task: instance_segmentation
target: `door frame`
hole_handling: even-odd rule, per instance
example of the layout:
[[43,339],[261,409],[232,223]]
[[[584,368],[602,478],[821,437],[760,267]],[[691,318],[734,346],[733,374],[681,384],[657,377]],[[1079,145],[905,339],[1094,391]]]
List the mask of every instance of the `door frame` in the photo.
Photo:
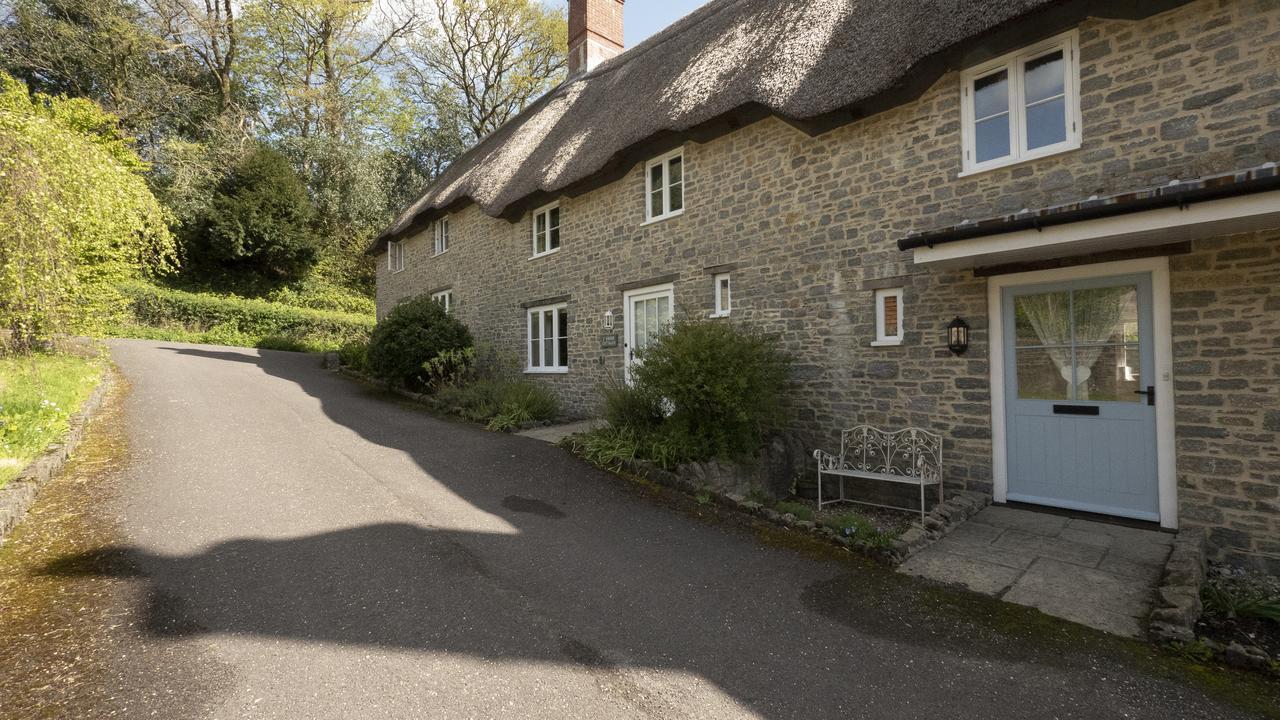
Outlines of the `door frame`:
[[631,351],[630,346],[633,340],[633,314],[632,299],[639,296],[658,295],[665,294],[669,299],[669,304],[673,318],[675,313],[674,298],[674,282],[623,291],[623,358],[624,380],[628,385],[631,381]]
[[1169,265],[1167,257],[1156,257],[995,276],[988,278],[988,326],[992,430],[993,499],[998,503],[1006,503],[1008,487],[1008,458],[1006,417],[1004,323],[1002,292],[1007,287],[1141,273],[1151,273],[1155,384],[1157,391],[1156,414],[1156,449],[1159,522],[1162,527],[1172,529],[1178,528],[1172,338]]

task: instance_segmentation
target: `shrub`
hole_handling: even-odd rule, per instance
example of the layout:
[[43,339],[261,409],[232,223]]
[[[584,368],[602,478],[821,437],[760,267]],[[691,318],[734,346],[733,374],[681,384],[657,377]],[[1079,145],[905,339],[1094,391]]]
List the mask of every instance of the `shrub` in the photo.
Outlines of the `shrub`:
[[445,387],[463,384],[476,379],[476,351],[474,346],[460,349],[452,349],[441,352],[423,364],[422,369],[423,382],[429,389],[436,390]]
[[[695,458],[750,456],[758,450],[766,433],[777,427],[784,417],[783,400],[789,377],[789,358],[779,350],[775,338],[747,331],[724,321],[682,319],[641,354],[642,363],[634,371],[635,382],[641,397],[660,398],[670,413],[662,422],[664,439]],[[634,412],[632,405],[641,401],[626,400],[626,413]],[[619,402],[616,407],[621,413],[625,403]]]
[[805,503],[793,501],[781,501],[774,505],[773,509],[780,513],[785,514],[789,513],[801,520],[813,521],[815,517],[815,513],[812,507]]
[[604,400],[605,418],[611,426],[619,428],[630,428],[640,431],[648,431],[657,427],[664,418],[660,399],[646,390],[637,386],[618,383],[605,386],[601,391]]
[[424,295],[412,299],[398,306],[375,327],[370,338],[368,357],[369,370],[375,375],[390,382],[423,385],[423,365],[446,351],[465,349],[473,344],[470,332],[457,318],[447,312],[441,304]]
[[352,341],[342,345],[338,350],[341,365],[361,373],[367,372],[367,363],[368,343],[365,341]]
[[638,445],[635,431],[626,427],[607,427],[570,436],[561,441],[561,446],[598,466],[613,470],[621,469],[623,462],[637,457]]
[[485,423],[490,430],[501,431],[513,430],[525,423],[552,420],[559,414],[559,406],[554,396],[543,387],[526,382],[513,382],[493,380],[481,380],[465,385],[447,386],[439,390],[434,397],[434,404],[440,409],[472,422]]
[[295,350],[319,351],[336,349],[348,343],[365,341],[373,327],[373,319],[367,316],[295,308],[265,301],[170,289],[144,283],[123,283],[117,288],[128,299],[131,322],[109,328],[109,335]]

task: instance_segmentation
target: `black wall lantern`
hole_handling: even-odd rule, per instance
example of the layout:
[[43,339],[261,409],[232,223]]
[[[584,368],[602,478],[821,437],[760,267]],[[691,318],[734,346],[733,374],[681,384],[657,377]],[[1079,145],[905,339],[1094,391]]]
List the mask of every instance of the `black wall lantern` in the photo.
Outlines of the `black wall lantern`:
[[957,316],[948,326],[948,347],[952,353],[958,356],[963,354],[967,351],[969,344],[969,333],[970,327],[964,320]]

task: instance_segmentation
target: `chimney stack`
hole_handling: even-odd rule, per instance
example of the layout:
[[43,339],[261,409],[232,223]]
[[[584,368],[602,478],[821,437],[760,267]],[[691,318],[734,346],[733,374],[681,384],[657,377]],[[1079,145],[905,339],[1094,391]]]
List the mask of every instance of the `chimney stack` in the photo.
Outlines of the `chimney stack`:
[[569,38],[568,77],[573,78],[585,74],[603,62],[621,53],[624,49],[623,20],[625,0],[569,0],[568,27]]

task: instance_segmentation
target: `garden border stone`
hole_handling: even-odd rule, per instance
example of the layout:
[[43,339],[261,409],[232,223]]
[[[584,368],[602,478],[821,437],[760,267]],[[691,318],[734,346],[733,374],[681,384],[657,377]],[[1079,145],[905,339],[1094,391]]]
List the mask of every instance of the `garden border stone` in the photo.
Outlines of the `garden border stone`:
[[115,380],[115,370],[109,366],[104,369],[102,379],[82,404],[77,412],[70,416],[68,429],[60,441],[49,445],[44,453],[33,461],[16,477],[0,490],[0,545],[4,542],[13,529],[19,524],[35,501],[42,486],[58,475],[81,443],[88,425],[101,407],[103,400]]
[[1206,533],[1203,527],[1179,530],[1165,566],[1161,582],[1157,588],[1156,607],[1150,616],[1149,632],[1153,639],[1159,642],[1195,642],[1195,626],[1203,610],[1200,594],[1207,575]]

